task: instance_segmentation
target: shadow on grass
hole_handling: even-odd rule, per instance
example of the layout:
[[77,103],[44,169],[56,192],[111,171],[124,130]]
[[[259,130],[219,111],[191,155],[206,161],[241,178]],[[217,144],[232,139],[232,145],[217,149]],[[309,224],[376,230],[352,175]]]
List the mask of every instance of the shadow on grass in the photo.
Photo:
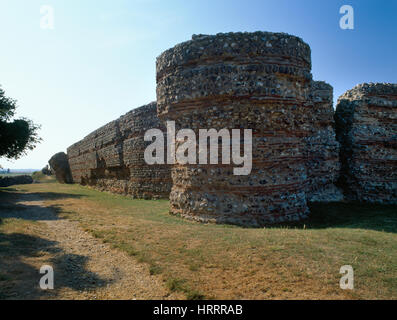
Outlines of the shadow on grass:
[[[2,232],[0,230],[0,299],[39,299],[55,297],[56,291],[65,288],[88,291],[95,288],[105,286],[109,281],[101,278],[96,274],[87,270],[86,265],[89,258],[82,255],[65,253],[57,242],[31,235],[17,232],[4,233],[4,230],[12,230],[12,224],[9,229],[6,223],[19,223],[6,218],[12,218],[30,221],[57,220],[61,211],[59,206],[46,206],[40,201],[74,198],[80,198],[81,195],[48,192],[22,193],[13,188],[0,188],[0,224]],[[52,266],[54,271],[55,290],[42,290],[39,286],[40,279],[43,275],[39,273],[40,266],[45,264]]]
[[18,201],[22,201],[57,200],[69,198],[80,198],[83,196],[79,194],[74,194],[54,192],[45,192],[21,193],[18,189],[7,187],[5,188],[0,188],[0,203],[4,201],[13,202]]
[[[86,269],[87,257],[74,254],[67,254],[59,247],[57,242],[30,235],[18,233],[0,233],[0,299],[44,299],[54,297],[58,290],[65,288],[88,291],[96,288],[105,286],[109,281],[102,278]],[[39,285],[40,278],[44,275],[39,273],[40,268],[43,264],[52,266],[54,271],[54,290],[42,290]],[[31,265],[32,258],[34,258],[35,265]]]
[[59,214],[61,211],[60,207],[55,205],[49,206],[44,206],[40,205],[40,201],[65,199],[72,198],[80,198],[81,195],[63,193],[47,192],[25,193],[21,193],[17,190],[13,188],[0,188],[0,218],[14,218],[37,221],[42,220],[54,220],[59,219]]
[[309,205],[310,210],[310,214],[308,218],[301,222],[296,223],[284,224],[282,225],[300,228],[313,229],[340,228],[363,229],[387,232],[397,233],[397,206],[393,205],[383,205],[355,203],[336,202],[338,203],[314,203]]

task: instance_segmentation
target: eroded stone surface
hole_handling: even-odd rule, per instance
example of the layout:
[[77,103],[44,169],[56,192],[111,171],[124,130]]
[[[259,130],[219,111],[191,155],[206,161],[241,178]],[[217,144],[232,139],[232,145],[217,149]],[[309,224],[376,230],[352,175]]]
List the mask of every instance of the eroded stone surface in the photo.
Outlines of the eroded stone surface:
[[358,85],[341,96],[338,100],[335,117],[337,138],[341,145],[341,182],[344,187],[348,199],[378,203],[397,203],[397,84],[376,83]]
[[165,165],[147,165],[144,159],[144,151],[149,142],[144,142],[144,134],[149,129],[156,128],[164,130],[157,116],[155,102],[133,110],[116,120],[111,122],[96,130],[80,141],[68,148],[68,155],[73,178],[75,182],[89,185],[99,189],[122,194],[128,194],[138,198],[155,198],[168,197],[171,187],[171,179],[169,167]]
[[73,183],[73,179],[71,173],[67,155],[63,152],[60,152],[52,156],[50,160],[48,161],[52,171],[55,173],[56,180],[60,183]]
[[313,103],[311,96],[311,59],[309,46],[299,38],[281,33],[256,32],[219,34],[215,36],[199,35],[164,52],[157,60],[157,104],[159,117],[163,120],[175,120],[177,129],[186,128],[193,129],[198,137],[198,129],[253,129],[253,169],[249,176],[233,176],[233,165],[173,165],[172,170],[173,187],[170,195],[171,213],[178,214],[190,219],[207,222],[233,223],[254,226],[277,222],[299,220],[308,214],[306,195],[308,181],[306,164],[308,149],[307,138],[311,135]]
[[308,184],[307,195],[308,201],[315,202],[324,202],[339,201],[343,199],[343,192],[334,185],[339,177],[340,167],[339,156],[340,146],[336,139],[335,130],[333,102],[333,90],[332,86],[322,81],[312,81],[312,94],[311,98],[313,102],[312,123],[309,137],[307,138],[308,146],[308,159],[307,163],[308,179]]

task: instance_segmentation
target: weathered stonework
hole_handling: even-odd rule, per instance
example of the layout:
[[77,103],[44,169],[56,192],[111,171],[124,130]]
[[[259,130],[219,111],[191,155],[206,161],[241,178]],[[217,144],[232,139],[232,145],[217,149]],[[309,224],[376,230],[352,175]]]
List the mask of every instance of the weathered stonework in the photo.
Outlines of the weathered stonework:
[[54,172],[56,179],[59,183],[73,183],[73,181],[69,164],[67,155],[63,152],[60,152],[51,157],[51,158],[48,162],[50,166],[52,171]]
[[334,127],[333,90],[332,86],[322,81],[312,81],[312,89],[311,98],[313,102],[312,123],[309,136],[307,140],[308,144],[308,158],[307,165],[308,179],[307,200],[313,202],[322,202],[341,201],[343,198],[343,192],[335,186],[339,176],[340,169],[339,154],[340,146],[336,139]]
[[344,187],[347,199],[376,203],[384,203],[397,204],[397,84],[387,84],[383,83],[365,84],[358,85],[341,96],[338,100],[335,117],[337,138],[341,145],[341,183]]
[[146,131],[153,128],[164,129],[157,116],[155,102],[133,110],[116,120],[109,123],[93,132],[80,141],[68,148],[69,161],[74,181],[85,185],[89,185],[101,190],[130,195],[137,198],[161,198],[168,197],[171,187],[171,179],[169,167],[165,165],[147,165],[144,159],[144,151],[149,142],[144,142],[144,135]]
[[[157,100],[158,114],[161,120],[175,120],[177,129],[187,128],[193,129],[198,137],[198,129],[253,129],[253,169],[248,176],[233,176],[233,165],[173,165],[172,170],[173,187],[170,196],[170,212],[187,218],[205,222],[231,223],[254,226],[278,222],[298,220],[307,216],[308,212],[306,194],[308,187],[307,161],[308,157],[308,138],[313,135],[313,113],[311,63],[310,47],[299,38],[281,33],[256,32],[252,33],[230,33],[213,36],[199,35],[164,52],[157,60]],[[320,179],[322,168],[310,173],[325,186],[334,178]],[[333,156],[324,151],[322,155],[333,169],[337,170]],[[324,123],[322,145],[328,145],[328,123]],[[330,142],[329,147],[334,152],[335,147]]]

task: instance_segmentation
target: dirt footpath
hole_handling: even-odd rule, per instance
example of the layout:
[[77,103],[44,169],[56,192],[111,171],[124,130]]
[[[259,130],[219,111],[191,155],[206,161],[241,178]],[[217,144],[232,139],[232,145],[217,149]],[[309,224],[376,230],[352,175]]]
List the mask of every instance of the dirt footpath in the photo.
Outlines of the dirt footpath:
[[[0,283],[6,291],[2,292],[3,298],[26,299],[177,299],[183,298],[179,294],[171,293],[166,289],[163,282],[159,276],[150,274],[147,266],[138,262],[123,252],[113,248],[81,229],[77,222],[58,218],[55,211],[46,205],[38,196],[30,194],[20,194],[20,199],[14,202],[14,206],[0,208],[0,217],[33,220],[40,222],[34,230],[35,240],[39,245],[34,254],[26,254],[15,260],[15,266],[11,261],[7,264],[9,269],[15,268],[16,276]],[[42,265],[51,265],[54,270],[54,290],[42,290],[38,287],[41,276],[38,271]]]

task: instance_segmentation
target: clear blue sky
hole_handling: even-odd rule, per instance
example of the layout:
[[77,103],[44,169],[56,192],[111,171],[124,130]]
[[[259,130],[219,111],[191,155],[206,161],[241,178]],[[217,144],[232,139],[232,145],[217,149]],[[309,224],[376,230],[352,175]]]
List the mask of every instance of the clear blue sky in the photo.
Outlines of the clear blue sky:
[[[7,95],[19,101],[18,116],[27,116],[43,126],[40,134],[44,141],[35,150],[19,160],[10,162],[0,158],[0,165],[7,168],[42,168],[53,154],[66,148],[100,126],[139,106],[155,100],[155,58],[164,50],[190,38],[192,34],[211,34],[234,31],[264,31],[285,32],[299,36],[312,47],[313,79],[326,81],[333,86],[335,99],[345,91],[362,82],[397,82],[397,0],[374,1],[364,0],[348,1],[274,0],[241,1],[227,0],[135,0],[41,0],[0,0],[0,28],[1,36],[0,65],[0,82]],[[339,28],[339,8],[345,4],[352,5],[355,11],[355,30],[343,30]],[[40,8],[43,4],[54,7],[55,30],[42,30],[40,26]]]

